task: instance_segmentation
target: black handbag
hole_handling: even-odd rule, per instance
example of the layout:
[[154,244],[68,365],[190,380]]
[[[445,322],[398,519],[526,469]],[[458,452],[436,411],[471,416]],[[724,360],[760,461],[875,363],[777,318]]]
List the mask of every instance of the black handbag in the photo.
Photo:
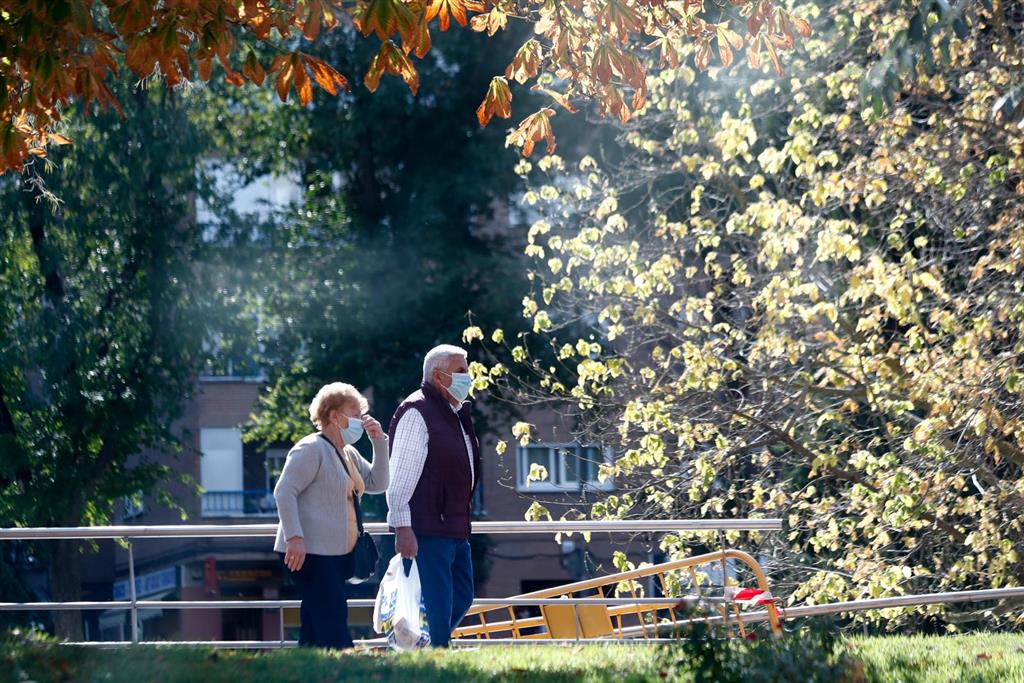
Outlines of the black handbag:
[[[375,542],[369,534],[364,531],[359,495],[353,494],[353,503],[357,527],[357,540],[352,552],[353,575],[347,581],[354,584],[365,582],[375,576],[379,559],[379,552]],[[344,458],[332,442],[325,435],[319,435],[332,446],[347,475],[352,478]]]

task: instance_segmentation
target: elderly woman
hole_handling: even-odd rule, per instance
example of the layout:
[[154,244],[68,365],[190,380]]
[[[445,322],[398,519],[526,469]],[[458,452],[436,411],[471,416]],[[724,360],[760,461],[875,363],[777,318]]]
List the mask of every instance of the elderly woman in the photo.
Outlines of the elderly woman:
[[[385,493],[389,482],[388,439],[378,421],[368,415],[368,402],[353,385],[337,382],[322,387],[309,407],[310,418],[319,431],[300,440],[290,451],[274,491],[280,519],[274,549],[283,555],[283,562],[295,579],[301,598],[301,627],[299,645],[340,649],[354,645],[347,624],[347,580],[353,573],[352,552],[357,540],[355,501],[365,493]],[[373,446],[373,465],[363,459],[353,445],[365,431]]]

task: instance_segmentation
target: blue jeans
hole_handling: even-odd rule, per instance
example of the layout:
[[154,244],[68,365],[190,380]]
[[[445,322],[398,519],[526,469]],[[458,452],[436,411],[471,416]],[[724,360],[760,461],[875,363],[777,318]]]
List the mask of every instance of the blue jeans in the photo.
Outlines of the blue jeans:
[[473,572],[469,540],[435,536],[417,535],[418,551],[416,559],[421,582],[421,589],[431,640],[431,645],[435,647],[448,647],[452,631],[457,627],[472,604],[474,596]]

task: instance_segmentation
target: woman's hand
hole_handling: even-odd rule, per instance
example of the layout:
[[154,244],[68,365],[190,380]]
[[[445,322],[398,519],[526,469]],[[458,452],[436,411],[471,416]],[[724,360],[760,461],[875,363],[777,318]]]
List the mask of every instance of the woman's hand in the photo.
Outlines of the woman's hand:
[[374,418],[368,415],[364,415],[362,418],[362,423],[365,431],[370,439],[376,439],[383,438],[385,435],[379,422]]
[[299,536],[295,536],[287,540],[287,548],[285,554],[284,561],[289,570],[295,572],[300,570],[303,565],[306,554],[303,537]]

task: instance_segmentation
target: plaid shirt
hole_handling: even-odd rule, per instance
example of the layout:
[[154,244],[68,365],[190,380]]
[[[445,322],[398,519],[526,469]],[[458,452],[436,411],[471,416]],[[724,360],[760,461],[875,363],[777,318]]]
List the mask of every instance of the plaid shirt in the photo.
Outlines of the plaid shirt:
[[[409,408],[401,418],[395,430],[395,436],[391,451],[390,464],[390,484],[386,496],[389,511],[387,517],[387,523],[393,528],[412,527],[409,503],[419,481],[426,460],[429,436],[427,426],[419,410]],[[471,482],[475,477],[470,439],[465,429],[461,427],[469,460]],[[451,406],[453,411],[458,412],[455,407]]]

